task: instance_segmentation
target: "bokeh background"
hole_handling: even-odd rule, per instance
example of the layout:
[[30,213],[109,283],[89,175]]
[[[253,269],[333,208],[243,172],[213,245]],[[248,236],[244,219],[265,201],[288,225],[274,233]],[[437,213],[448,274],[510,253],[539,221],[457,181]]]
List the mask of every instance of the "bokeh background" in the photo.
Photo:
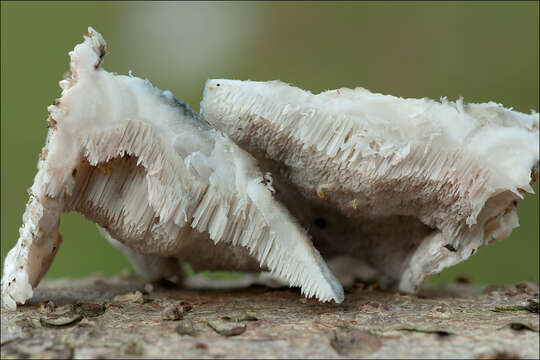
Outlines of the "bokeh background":
[[[125,74],[131,69],[136,76],[150,79],[156,87],[170,90],[198,111],[205,79],[218,77],[259,80],[278,79],[315,92],[336,88],[361,86],[373,91],[404,97],[456,98],[463,95],[467,102],[495,101],[523,112],[539,111],[539,2],[415,2],[372,3],[368,2],[218,2],[214,3],[194,2],[1,2],[1,258],[15,244],[27,197],[26,189],[32,184],[39,152],[44,144],[46,133],[47,106],[61,94],[58,82],[69,67],[68,53],[82,38],[90,25],[103,34],[110,48],[104,64],[107,70]],[[539,278],[539,230],[538,195],[528,195],[518,206],[521,226],[505,241],[482,249],[470,259],[432,278],[433,282],[453,281],[458,275],[466,275],[476,282],[499,284]],[[112,274],[129,267],[128,262],[101,237],[94,225],[78,214],[64,214],[61,225],[64,241],[47,277],[73,276],[78,277],[97,272]]]

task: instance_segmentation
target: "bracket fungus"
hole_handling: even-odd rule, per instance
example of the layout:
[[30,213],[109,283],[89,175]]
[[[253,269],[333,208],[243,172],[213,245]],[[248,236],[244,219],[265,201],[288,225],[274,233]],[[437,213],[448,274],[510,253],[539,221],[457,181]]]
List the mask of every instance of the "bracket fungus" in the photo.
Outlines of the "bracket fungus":
[[538,172],[539,150],[539,114],[533,111],[530,115],[508,109],[496,103],[468,104],[461,98],[453,103],[442,97],[440,102],[429,99],[406,99],[374,93],[362,88],[330,90],[316,95],[278,81],[263,82],[215,79],[207,81],[200,113],[208,123],[224,131],[241,147],[257,158],[262,169],[272,173],[276,196],[311,234],[314,245],[329,263],[334,262],[337,278],[354,272],[360,277],[378,277],[382,286],[413,293],[426,278],[473,255],[479,247],[506,238],[518,224],[516,205],[525,192],[533,192],[532,185]]
[[307,234],[284,207],[274,199],[264,174],[258,168],[255,159],[239,147],[220,131],[211,127],[187,106],[168,92],[154,88],[149,82],[133,76],[119,76],[104,70],[101,65],[107,46],[101,35],[89,27],[89,36],[71,52],[71,75],[60,83],[63,95],[49,107],[48,134],[26,208],[18,242],[6,256],[2,281],[2,305],[12,309],[31,297],[36,286],[49,267],[60,245],[59,221],[62,212],[78,211],[100,226],[108,239],[128,256],[138,271],[152,278],[173,275],[182,271],[180,262],[189,262],[196,269],[254,271],[265,269],[294,286],[299,286],[307,297],[315,296],[322,301],[343,301],[343,290],[311,242]]
[[425,278],[472,255],[482,245],[505,238],[517,224],[516,205],[525,191],[532,192],[531,186],[538,170],[538,114],[525,115],[493,103],[483,104],[398,98],[372,93],[363,89],[341,89],[315,95],[279,82],[259,82],[228,80],[208,80],[199,116],[169,92],[154,88],[147,80],[110,73],[101,68],[107,45],[99,33],[90,28],[88,37],[71,52],[71,74],[61,82],[62,97],[49,106],[48,133],[25,212],[18,242],[5,259],[1,286],[3,306],[13,308],[29,299],[54,258],[60,244],[59,224],[61,212],[78,211],[97,224],[104,236],[128,257],[138,272],[152,279],[182,274],[182,263],[188,262],[197,270],[267,271],[293,286],[300,286],[303,294],[324,301],[343,301],[343,289],[327,265],[327,260],[341,280],[349,282],[356,277],[378,277],[382,285],[414,293]]

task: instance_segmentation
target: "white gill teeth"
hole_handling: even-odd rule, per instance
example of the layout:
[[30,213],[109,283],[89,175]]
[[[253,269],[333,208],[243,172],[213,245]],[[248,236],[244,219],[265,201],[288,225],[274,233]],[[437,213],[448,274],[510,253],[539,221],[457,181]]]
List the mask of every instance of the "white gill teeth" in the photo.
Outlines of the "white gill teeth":
[[366,270],[354,272],[359,277],[375,274],[383,286],[395,286],[404,291],[416,291],[424,279],[471,256],[479,247],[505,238],[518,225],[516,206],[525,191],[531,192],[538,166],[539,114],[522,114],[494,103],[468,104],[462,100],[405,99],[373,93],[361,88],[332,90],[316,95],[277,81],[259,82],[218,79],[206,82],[200,117],[168,91],[161,91],[139,77],[110,74],[101,67],[107,46],[102,36],[90,27],[88,37],[71,52],[71,75],[61,82],[62,97],[49,107],[48,134],[25,213],[17,245],[7,254],[2,275],[2,305],[12,308],[27,300],[49,267],[60,244],[59,219],[62,212],[77,210],[99,225],[108,239],[129,257],[139,271],[152,278],[181,271],[178,261],[191,263],[201,268],[247,271],[267,270],[322,301],[343,301],[343,290],[324,260],[337,258]]
[[276,186],[277,197],[311,234],[318,249],[326,260],[343,255],[376,271],[383,285],[397,287],[403,291],[415,291],[423,280],[447,267],[467,259],[481,246],[503,239],[518,225],[516,205],[525,191],[530,192],[538,169],[539,113],[524,114],[495,103],[466,104],[461,97],[455,103],[444,99],[440,102],[428,99],[406,99],[374,93],[362,88],[330,90],[316,95],[278,81],[264,82],[215,79],[207,81],[200,112],[207,122],[226,133],[245,150],[256,156],[264,171],[271,172]]
[[49,129],[48,138],[32,188],[32,195],[26,209],[18,242],[6,258],[2,281],[2,304],[12,308],[28,299],[53,260],[61,239],[58,231],[60,214],[65,211],[78,211],[99,225],[107,238],[130,258],[137,270],[151,278],[158,276],[155,269],[167,276],[182,269],[171,258],[197,264],[201,267],[256,271],[264,268],[288,280],[290,285],[301,287],[303,293],[326,301],[343,299],[343,290],[305,233],[284,207],[275,200],[265,180],[272,179],[259,170],[256,160],[219,131],[211,128],[192,111],[168,92],[162,92],[147,81],[131,76],[119,76],[104,70],[101,66],[106,45],[101,35],[90,28],[88,37],[70,53],[72,74],[69,85],[64,83],[62,96],[50,110],[55,122]]

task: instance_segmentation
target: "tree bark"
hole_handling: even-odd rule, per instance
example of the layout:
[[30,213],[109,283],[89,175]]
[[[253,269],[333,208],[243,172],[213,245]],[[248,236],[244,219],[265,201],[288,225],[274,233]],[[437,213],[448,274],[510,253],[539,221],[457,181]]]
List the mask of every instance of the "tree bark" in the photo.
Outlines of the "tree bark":
[[125,274],[109,278],[98,276],[82,279],[67,279],[44,281],[36,290],[33,298],[15,311],[1,309],[1,358],[110,358],[114,357],[137,358],[196,358],[246,357],[253,358],[339,358],[350,357],[393,358],[397,357],[416,358],[434,357],[445,358],[539,358],[538,284],[526,282],[511,286],[481,287],[464,283],[449,284],[441,287],[425,287],[417,296],[379,291],[376,284],[357,283],[347,291],[343,304],[324,303],[304,298],[297,289],[280,288],[276,289],[255,285],[246,288],[204,290],[188,289],[163,283],[146,284],[143,280]]

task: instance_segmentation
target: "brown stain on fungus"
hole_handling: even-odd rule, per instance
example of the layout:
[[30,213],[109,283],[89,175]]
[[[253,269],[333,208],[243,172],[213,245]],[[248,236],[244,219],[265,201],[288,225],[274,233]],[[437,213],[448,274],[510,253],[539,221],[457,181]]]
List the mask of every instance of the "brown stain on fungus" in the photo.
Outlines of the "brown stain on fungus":
[[43,148],[40,154],[40,160],[42,160],[43,161],[47,159],[48,154],[48,150],[47,148]]
[[112,172],[112,165],[109,163],[98,163],[96,167],[101,173],[106,174],[111,174]]
[[52,128],[56,127],[57,123],[57,122],[54,118],[50,117],[49,117],[46,122],[46,127],[48,128]]
[[94,69],[96,69],[97,70],[99,68],[103,61],[103,59],[106,53],[105,46],[106,45],[101,44],[98,48],[99,54],[99,58],[98,62],[94,65]]
[[267,119],[263,117],[259,117],[260,120],[267,126],[272,126],[272,122]]

